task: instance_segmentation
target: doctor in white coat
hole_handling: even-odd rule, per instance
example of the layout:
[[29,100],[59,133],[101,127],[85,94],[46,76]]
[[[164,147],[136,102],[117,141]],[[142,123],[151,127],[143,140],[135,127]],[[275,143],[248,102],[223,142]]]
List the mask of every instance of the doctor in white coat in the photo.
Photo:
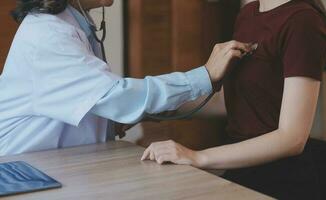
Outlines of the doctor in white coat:
[[[174,73],[142,79],[123,78],[111,73],[109,65],[103,61],[99,45],[91,34],[90,26],[81,14],[76,0],[19,0],[17,7],[13,14],[14,18],[21,23],[13,42],[0,81],[0,156],[14,154],[102,142],[108,139],[108,133],[112,135],[114,128],[113,121],[127,124],[139,122],[146,113],[159,113],[165,111],[177,109],[181,104],[212,92],[212,84],[222,79],[232,60],[241,58],[246,52],[250,52],[252,48],[250,44],[243,44],[235,41],[216,45],[212,54],[206,65],[184,73]],[[114,0],[80,0],[81,5],[87,10],[103,6],[110,6]]]

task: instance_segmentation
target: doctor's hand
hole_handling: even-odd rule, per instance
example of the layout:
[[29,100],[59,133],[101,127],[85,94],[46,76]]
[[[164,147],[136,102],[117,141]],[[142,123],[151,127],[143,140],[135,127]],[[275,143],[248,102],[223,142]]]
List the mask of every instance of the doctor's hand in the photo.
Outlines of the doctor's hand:
[[171,140],[166,141],[158,142],[153,143],[145,150],[141,159],[142,161],[146,160],[150,160],[155,161],[159,164],[162,164],[166,162],[171,162],[175,164],[186,165],[191,165],[196,167],[200,167],[200,158],[198,153],[197,152],[187,148]]
[[208,61],[205,66],[209,74],[210,78],[213,83],[222,80],[224,76],[231,66],[232,66],[233,62],[242,58],[253,51],[257,48],[257,44],[251,44],[243,43],[235,41],[225,42],[227,43],[216,44],[215,46]]

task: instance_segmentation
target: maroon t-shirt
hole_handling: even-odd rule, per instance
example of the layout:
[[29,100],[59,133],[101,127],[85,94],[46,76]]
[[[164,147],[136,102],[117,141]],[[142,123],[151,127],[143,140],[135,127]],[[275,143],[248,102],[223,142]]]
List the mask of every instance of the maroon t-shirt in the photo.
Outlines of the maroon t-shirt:
[[326,66],[326,25],[323,17],[315,9],[305,2],[299,1],[291,1],[267,12],[259,12],[259,1],[250,3],[244,7],[238,17],[235,27],[234,39],[243,42],[256,42],[260,45],[253,55],[243,59],[240,63],[226,78],[224,86],[226,106],[228,115],[228,125],[226,130],[231,138],[241,140],[255,137],[276,130],[278,127],[285,78],[290,77],[300,76],[312,78],[318,80],[322,80],[322,68]]

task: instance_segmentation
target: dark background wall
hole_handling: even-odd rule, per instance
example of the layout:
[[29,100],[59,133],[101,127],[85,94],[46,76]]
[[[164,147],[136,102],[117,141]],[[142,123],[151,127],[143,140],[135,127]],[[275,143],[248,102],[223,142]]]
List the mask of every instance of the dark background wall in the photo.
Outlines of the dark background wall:
[[0,3],[0,73],[1,73],[11,44],[12,40],[17,29],[17,25],[14,21],[10,16],[10,12],[15,6],[15,1],[13,0],[1,0]]

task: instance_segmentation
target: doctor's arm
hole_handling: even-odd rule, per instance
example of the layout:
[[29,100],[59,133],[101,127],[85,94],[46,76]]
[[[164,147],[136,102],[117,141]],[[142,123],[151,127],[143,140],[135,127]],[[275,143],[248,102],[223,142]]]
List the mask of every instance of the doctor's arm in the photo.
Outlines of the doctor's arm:
[[224,75],[231,65],[233,61],[242,57],[245,52],[250,52],[253,48],[249,45],[233,41],[216,45],[205,67],[198,68],[185,73],[178,72],[159,76],[148,76],[144,79],[124,78],[120,79],[116,83],[96,104],[91,110],[92,113],[114,121],[126,124],[136,123],[142,119],[146,113],[155,114],[167,111],[176,110],[179,106],[188,101],[194,100],[201,96],[206,95],[212,92],[212,84],[221,80]]
[[78,126],[85,117],[88,112],[117,122],[128,124],[136,123],[142,119],[146,113],[159,113],[164,111],[173,110],[183,103],[195,99],[200,96],[208,94],[212,92],[212,84],[221,79],[228,69],[232,66],[232,62],[240,58],[246,53],[252,50],[252,45],[233,41],[216,45],[205,67],[198,68],[185,73],[175,73],[159,76],[149,76],[144,79],[122,78],[110,72],[107,64],[95,56],[91,50],[89,45],[82,40],[77,32],[69,26],[62,31],[55,28],[48,23],[47,30],[47,34],[42,34],[37,42],[37,47],[31,55],[31,70],[33,73],[33,91],[32,104],[33,114],[39,116],[44,116],[64,122],[71,125]]
[[194,151],[172,141],[154,143],[147,148],[143,155],[142,160],[147,159],[155,160],[159,163],[170,161],[177,164],[188,164],[199,168],[222,169],[226,169],[239,168],[253,166],[273,161],[279,159],[300,154],[303,150],[306,142],[309,136],[313,121],[317,103],[320,85],[319,81],[313,79],[302,77],[291,77],[285,79],[285,83],[279,124],[279,128],[274,131],[255,138],[238,143],[213,148],[200,151]]

